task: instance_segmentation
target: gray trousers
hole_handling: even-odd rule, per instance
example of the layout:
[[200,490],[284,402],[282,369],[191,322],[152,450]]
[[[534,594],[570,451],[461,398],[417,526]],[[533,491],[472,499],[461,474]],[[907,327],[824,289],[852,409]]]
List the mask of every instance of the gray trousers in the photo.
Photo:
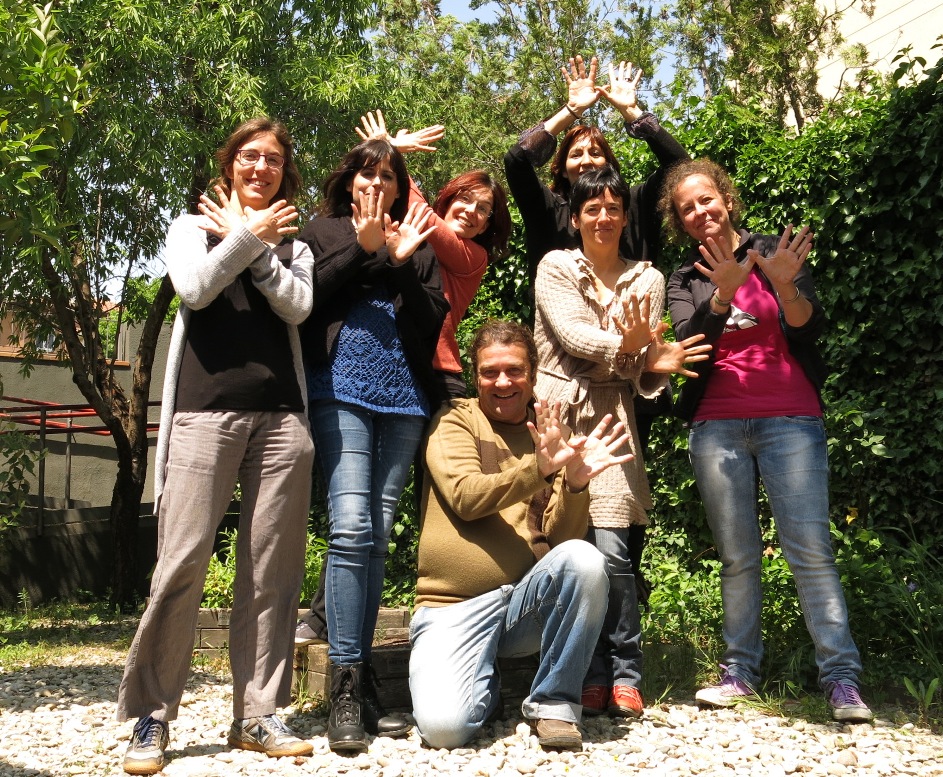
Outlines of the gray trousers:
[[302,582],[313,448],[308,422],[303,412],[176,412],[171,434],[165,485],[159,507],[158,558],[151,585],[150,599],[131,646],[119,692],[117,715],[119,721],[151,715],[158,720],[174,721],[189,672],[199,606],[215,536],[238,479],[242,489],[242,505],[237,538],[237,555],[229,649],[233,681],[233,716],[239,719],[269,714],[290,702],[293,636]]

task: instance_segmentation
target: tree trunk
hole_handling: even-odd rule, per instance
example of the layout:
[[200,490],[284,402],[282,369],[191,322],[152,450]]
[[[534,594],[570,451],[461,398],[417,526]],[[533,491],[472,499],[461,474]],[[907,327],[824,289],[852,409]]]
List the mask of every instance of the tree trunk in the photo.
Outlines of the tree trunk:
[[139,564],[138,541],[138,532],[140,520],[140,509],[146,473],[146,450],[143,455],[139,453],[132,457],[139,460],[139,466],[135,466],[121,457],[111,503],[111,519],[113,550],[113,563],[111,583],[111,601],[123,609],[129,609],[138,599]]

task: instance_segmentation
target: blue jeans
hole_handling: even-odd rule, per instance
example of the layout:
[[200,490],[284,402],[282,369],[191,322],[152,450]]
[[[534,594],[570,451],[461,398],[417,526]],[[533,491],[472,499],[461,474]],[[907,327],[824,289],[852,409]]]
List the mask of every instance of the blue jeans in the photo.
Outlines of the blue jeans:
[[861,670],[860,657],[849,630],[847,609],[832,551],[828,513],[828,472],[826,438],[821,417],[782,416],[770,418],[737,419],[696,422],[689,432],[689,450],[697,483],[722,563],[721,588],[724,611],[723,633],[727,648],[724,659],[728,671],[752,686],[758,682],[763,649],[761,630],[761,562],[762,544],[757,511],[758,476],[763,480],[783,553],[793,573],[806,625],[813,640],[820,685],[839,680],[855,683]]
[[326,483],[329,518],[328,553],[326,571],[326,605],[330,659],[337,665],[345,666],[369,659],[382,592],[388,543],[397,505],[409,475],[409,470],[425,426],[423,417],[380,413],[334,400],[316,400],[311,403],[310,418],[318,455]]
[[413,617],[410,628],[411,649],[409,682],[416,723],[423,740],[433,748],[457,748],[472,739],[498,703],[499,677],[496,665],[497,657],[515,657],[540,653],[540,665],[522,709],[526,719],[558,719],[576,723],[580,721],[582,683],[605,615],[608,589],[605,559],[593,546],[581,540],[570,540],[554,548],[518,582],[468,600],[442,607],[421,607]]
[[629,528],[608,528],[590,527],[586,539],[604,554],[608,565],[610,585],[608,607],[602,628],[584,684],[609,686],[624,685],[639,688],[641,684],[642,662],[640,614],[633,567],[629,552]]

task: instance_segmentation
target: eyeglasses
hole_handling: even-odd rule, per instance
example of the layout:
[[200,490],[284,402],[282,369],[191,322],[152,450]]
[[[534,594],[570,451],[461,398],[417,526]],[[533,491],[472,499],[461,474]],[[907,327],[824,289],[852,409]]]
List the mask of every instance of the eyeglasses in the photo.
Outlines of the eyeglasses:
[[285,163],[285,157],[279,154],[264,154],[252,149],[241,149],[236,152],[236,159],[241,163],[248,166],[255,166],[261,158],[265,160],[266,166],[272,169],[281,169]]
[[469,194],[463,193],[456,196],[454,199],[464,206],[475,205],[474,212],[477,216],[483,219],[487,219],[491,217],[492,213],[492,209],[490,204],[486,202],[480,202],[473,199]]

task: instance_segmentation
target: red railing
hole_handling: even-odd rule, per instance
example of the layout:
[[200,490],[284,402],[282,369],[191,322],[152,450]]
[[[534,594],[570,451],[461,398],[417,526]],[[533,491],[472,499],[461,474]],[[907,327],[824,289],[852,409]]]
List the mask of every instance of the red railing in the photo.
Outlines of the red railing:
[[[8,396],[1,396],[0,400],[16,404],[9,406],[0,406],[0,422],[7,421],[15,425],[17,432],[39,435],[39,449],[46,450],[46,434],[65,434],[65,499],[68,504],[71,498],[71,450],[72,436],[77,433],[93,434],[99,436],[111,436],[109,429],[100,423],[96,425],[76,424],[76,420],[99,418],[90,405],[66,404]],[[38,485],[39,494],[38,513],[39,526],[42,527],[45,498],[45,456],[39,460]],[[147,434],[156,432],[159,426],[158,422],[147,422]],[[148,407],[160,406],[160,401],[148,402]],[[0,434],[7,433],[0,428]]]

